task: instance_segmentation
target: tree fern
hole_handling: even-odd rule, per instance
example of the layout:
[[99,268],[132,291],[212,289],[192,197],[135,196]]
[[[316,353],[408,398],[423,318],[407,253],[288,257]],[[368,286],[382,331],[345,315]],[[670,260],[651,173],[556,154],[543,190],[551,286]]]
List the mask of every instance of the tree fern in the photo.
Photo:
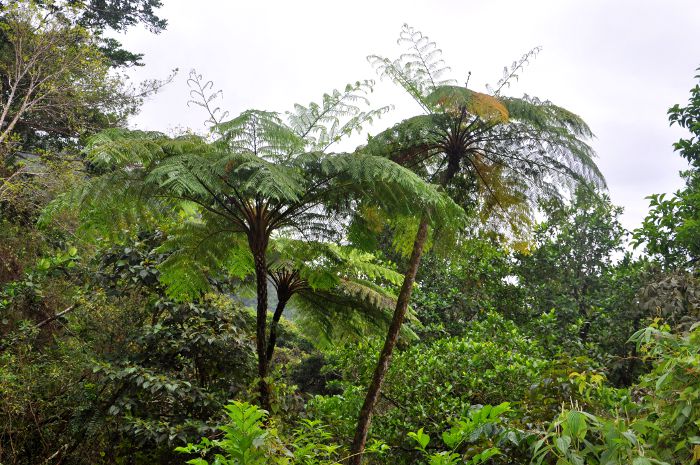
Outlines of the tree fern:
[[[549,102],[527,97],[519,98],[504,97],[499,94],[518,74],[539,49],[533,50],[504,70],[504,76],[490,93],[483,93],[455,85],[454,81],[438,80],[447,69],[435,44],[422,34],[404,25],[398,44],[406,46],[406,51],[394,60],[374,55],[368,58],[382,77],[388,77],[406,90],[421,106],[424,113],[403,121],[372,138],[364,149],[365,153],[388,157],[422,175],[431,182],[439,183],[465,208],[478,211],[483,223],[501,233],[502,237],[526,236],[530,227],[538,198],[557,196],[562,188],[588,182],[604,186],[603,177],[593,161],[594,153],[586,141],[593,134],[580,117]],[[425,217],[416,229],[405,281],[399,294],[394,315],[360,414],[351,450],[350,465],[360,465],[371,419],[407,309],[415,277],[424,247],[429,238],[428,223]]]
[[[570,186],[582,182],[592,182],[604,187],[604,180],[594,161],[595,154],[585,140],[593,136],[585,122],[575,114],[549,102],[526,96],[522,98],[502,97],[498,94],[507,81],[500,82],[497,91],[487,94],[445,83],[435,83],[427,70],[445,68],[433,43],[430,53],[420,55],[425,62],[422,73],[403,71],[397,82],[420,102],[426,113],[406,120],[372,138],[366,148],[367,152],[388,157],[443,185],[449,190],[452,185],[459,184],[463,194],[465,186],[470,189],[469,199],[477,202],[482,213],[491,212],[505,224],[510,224],[514,231],[526,233],[531,216],[523,206],[523,201],[533,210],[537,197],[558,195],[561,186]],[[409,43],[409,52],[392,61],[373,56],[369,60],[391,65],[391,70],[411,70],[418,66],[415,44]],[[513,78],[536,52],[532,51],[515,64],[504,79]],[[460,184],[461,171],[471,182]],[[414,87],[404,85],[403,80],[409,80]],[[521,202],[507,202],[505,198],[517,199]],[[386,68],[381,66],[380,73],[387,73]],[[506,187],[512,192],[503,192]]]
[[318,342],[356,337],[372,330],[384,329],[390,319],[391,311],[395,303],[395,295],[389,290],[404,277],[391,268],[377,261],[373,255],[346,246],[342,247],[335,244],[282,239],[271,242],[270,275],[277,291],[278,303],[271,324],[268,355],[271,356],[274,346],[276,326],[288,302],[295,307],[295,318],[301,330]]
[[[347,102],[353,100],[351,88],[347,97],[337,96],[335,105],[328,99],[290,127],[277,113],[250,110],[214,127],[215,140],[211,142],[196,136],[169,138],[157,133],[121,131],[116,130],[103,133],[90,140],[85,154],[103,173],[60,200],[62,206],[79,205],[83,212],[110,212],[110,216],[98,214],[91,219],[111,224],[133,220],[139,212],[163,215],[174,208],[195,204],[198,217],[184,228],[171,231],[184,243],[174,242],[173,254],[163,267],[164,278],[176,294],[190,294],[205,283],[206,276],[200,268],[187,266],[194,256],[204,264],[220,271],[233,270],[244,256],[252,258],[257,296],[256,340],[262,406],[269,409],[269,391],[265,379],[268,371],[267,342],[267,314],[268,248],[272,239],[286,235],[307,240],[316,240],[339,236],[350,212],[361,201],[404,215],[425,215],[433,221],[449,221],[460,218],[461,209],[438,189],[426,183],[415,173],[384,158],[368,154],[336,154],[305,150],[316,145],[326,136],[356,126],[370,117],[354,111]],[[222,242],[203,251],[201,246],[183,244],[212,239]],[[350,126],[338,126],[342,114],[351,115]],[[307,132],[298,132],[305,123]],[[297,115],[305,113],[298,106]],[[321,129],[328,122],[331,128]]]

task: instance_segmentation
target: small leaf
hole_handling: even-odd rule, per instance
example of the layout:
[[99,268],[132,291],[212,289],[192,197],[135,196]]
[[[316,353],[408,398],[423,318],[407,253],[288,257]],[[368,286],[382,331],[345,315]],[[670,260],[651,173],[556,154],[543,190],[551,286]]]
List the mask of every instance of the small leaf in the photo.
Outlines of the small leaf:
[[428,444],[430,440],[430,436],[424,432],[422,427],[416,432],[408,432],[408,436],[415,440],[419,445],[420,450],[424,450]]
[[188,461],[185,463],[192,465],[209,465],[207,461],[201,458],[196,458]]
[[554,441],[555,445],[560,452],[564,453],[564,454],[568,452],[570,444],[571,444],[571,437],[567,436],[563,436],[556,438]]

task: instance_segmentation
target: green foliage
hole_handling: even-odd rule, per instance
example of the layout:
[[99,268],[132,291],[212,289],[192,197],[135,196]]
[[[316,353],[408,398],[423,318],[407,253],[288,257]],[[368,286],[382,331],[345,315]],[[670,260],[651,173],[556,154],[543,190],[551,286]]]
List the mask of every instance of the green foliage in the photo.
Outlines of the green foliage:
[[625,404],[618,401],[611,404],[615,409],[595,415],[574,405],[572,409],[564,409],[551,423],[546,433],[532,445],[534,464],[549,463],[584,464],[673,464],[696,463],[700,455],[699,432],[697,425],[698,410],[695,406],[699,393],[695,376],[698,354],[698,330],[694,327],[688,334],[670,334],[667,326],[656,324],[637,332],[632,338],[644,358],[653,365],[652,371],[645,375],[634,389],[639,393],[639,402]]
[[696,463],[700,458],[700,385],[697,379],[700,362],[700,330],[697,324],[686,334],[671,334],[668,327],[655,325],[640,331],[634,335],[633,339],[640,347],[641,352],[653,365],[653,370],[642,378],[640,386],[644,393],[644,412],[648,415],[647,422],[640,424],[655,457],[669,463]]
[[646,457],[644,447],[633,428],[628,422],[621,418],[607,420],[577,409],[565,410],[552,422],[548,431],[544,436],[533,444],[533,464],[551,463],[571,465],[594,464],[608,464],[661,465],[665,463],[655,459]]
[[164,257],[156,251],[160,237],[156,235],[124,247],[116,247],[104,256],[99,276],[107,293],[120,295],[130,290],[145,299],[138,327],[125,336],[124,346],[117,351],[100,354],[93,369],[99,380],[109,389],[115,389],[108,414],[121,418],[120,429],[141,444],[172,444],[208,430],[207,422],[217,414],[219,409],[228,396],[245,389],[250,380],[246,373],[252,368],[253,354],[248,335],[253,324],[249,315],[232,302],[221,297],[204,299],[198,302],[176,304],[164,297],[159,282],[158,264]]
[[[93,371],[100,384],[113,391],[112,403],[107,412],[119,422],[119,430],[137,444],[148,447],[169,445],[187,440],[210,431],[213,423],[218,420],[218,410],[228,396],[242,394],[251,380],[250,374],[253,364],[253,348],[241,328],[241,316],[231,315],[231,309],[220,309],[210,303],[173,306],[166,302],[158,302],[153,310],[164,313],[154,324],[144,324],[127,337],[126,351],[106,354],[95,364]],[[246,326],[253,326],[249,320]]]
[[615,259],[624,249],[627,233],[618,221],[622,209],[613,205],[607,196],[596,193],[582,186],[568,205],[557,201],[543,202],[542,207],[546,220],[535,227],[533,249],[516,255],[517,262],[515,270],[525,295],[529,313],[525,320],[541,317],[551,311],[557,323],[543,328],[551,350],[575,350],[592,342],[602,346],[606,352],[620,356],[628,355],[633,346],[626,344],[629,336],[641,327],[643,314],[635,301],[635,296],[642,283],[643,262],[636,262],[629,255],[620,260]]
[[482,315],[487,311],[498,311],[510,316],[517,313],[521,306],[517,286],[507,281],[512,272],[509,253],[493,241],[483,237],[463,240],[453,252],[452,257],[447,258],[431,253],[425,255],[422,260],[423,265],[417,277],[418,285],[413,294],[413,307],[422,325],[419,329],[422,339],[461,335],[467,327],[467,322]]
[[254,273],[253,257],[249,250],[246,238],[240,233],[230,231],[223,222],[205,212],[201,215],[182,215],[182,222],[171,227],[165,240],[158,250],[167,256],[159,266],[160,279],[168,296],[177,301],[185,301],[195,299],[212,290],[212,280],[218,276],[242,280]]
[[[251,315],[223,297],[211,297],[198,303],[176,304],[165,297],[159,284],[157,267],[164,255],[154,252],[160,237],[145,234],[140,240],[102,252],[100,262],[89,266],[74,248],[38,259],[36,268],[27,270],[22,280],[3,287],[0,313],[6,321],[0,346],[3,395],[0,410],[3,437],[16,446],[0,451],[0,461],[11,463],[34,463],[45,460],[60,447],[62,456],[73,463],[103,463],[100,452],[115,458],[135,455],[144,461],[151,460],[167,462],[172,446],[208,434],[219,421],[219,410],[232,395],[244,395],[251,380],[251,365],[254,361],[250,341]],[[36,447],[35,437],[46,438],[45,446]]]
[[[125,77],[110,72],[110,59],[103,54],[97,32],[75,20],[83,2],[54,2],[13,1],[0,8],[0,121],[0,217],[14,223],[33,224],[44,206],[69,187],[77,185],[88,169],[79,153],[83,138],[100,129],[123,123],[138,110],[145,97],[159,88],[164,83],[156,80],[145,83],[137,90],[128,85]],[[71,215],[61,215],[55,223],[68,231],[73,227]]]
[[459,464],[472,465],[478,465],[486,462],[492,457],[501,453],[498,447],[489,446],[489,444],[497,443],[507,438],[514,441],[517,445],[518,440],[515,432],[498,426],[502,420],[501,416],[510,410],[509,403],[503,403],[496,406],[486,405],[470,410],[465,417],[456,421],[450,429],[442,433],[442,439],[447,449],[436,453],[430,453],[427,449],[431,437],[420,428],[417,432],[409,432],[408,436],[418,443],[416,447],[424,456],[430,465],[455,465]]
[[[184,453],[193,453],[198,452],[204,456],[213,448],[221,449],[222,453],[216,454],[214,463],[225,465],[253,465],[270,463],[269,458],[276,451],[271,440],[274,436],[274,431],[269,431],[263,428],[263,421],[267,415],[266,411],[246,403],[235,402],[226,406],[226,410],[230,423],[219,428],[224,434],[224,439],[211,441],[205,437],[199,444],[189,444],[185,447],[177,447],[176,451]],[[186,462],[195,465],[205,465],[209,463],[201,457]]]
[[[429,434],[445,431],[452,427],[454,418],[469,418],[468,412],[475,406],[489,404],[495,405],[517,399],[526,399],[531,387],[543,376],[550,364],[543,356],[543,352],[536,342],[521,334],[514,324],[495,314],[488,314],[483,322],[469,321],[462,336],[412,346],[395,354],[377,408],[380,413],[373,420],[372,437],[380,438],[395,449],[394,456],[397,463],[412,463],[416,455],[399,452],[406,449],[406,432],[422,428]],[[356,348],[336,352],[331,359],[331,365],[341,372],[343,381],[338,383],[343,390],[342,394],[325,397],[315,397],[309,405],[314,417],[328,424],[339,438],[349,435],[364,392],[362,387],[368,382],[375,359],[376,347],[360,346]],[[541,398],[532,398],[532,408],[542,403]],[[567,397],[562,396],[553,401],[557,404]],[[529,409],[528,405],[522,407],[525,412]]]
[[[291,443],[285,444],[278,430],[269,424],[265,427],[264,422],[268,421],[266,411],[244,402],[234,402],[225,407],[230,421],[219,428],[224,435],[222,439],[211,440],[205,437],[197,444],[189,444],[185,447],[177,447],[178,452],[190,454],[198,454],[200,457],[189,460],[187,464],[198,465],[257,465],[270,464],[339,465],[341,458],[339,454],[342,450],[339,445],[328,442],[330,438],[318,421],[302,420],[298,428],[292,430]],[[380,451],[383,447],[375,444],[371,450]]]
[[[6,164],[0,161],[0,216],[3,220],[19,225],[24,225],[27,230],[31,230],[42,209],[57,195],[63,192],[70,186],[77,182],[78,175],[77,170],[81,167],[78,163],[60,160],[51,153],[43,153],[39,156],[23,158],[11,154]],[[58,218],[59,223],[63,222],[63,218]]]

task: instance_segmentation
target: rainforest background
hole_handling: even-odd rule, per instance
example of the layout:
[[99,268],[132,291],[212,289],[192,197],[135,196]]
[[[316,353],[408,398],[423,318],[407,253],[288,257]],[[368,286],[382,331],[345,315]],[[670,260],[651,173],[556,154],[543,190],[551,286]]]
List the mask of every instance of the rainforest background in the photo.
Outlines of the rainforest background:
[[[356,81],[280,113],[250,109],[231,116],[221,105],[217,86],[197,72],[173,74],[135,84],[128,77],[130,68],[144,64],[137,51],[126,50],[113,36],[140,28],[156,34],[168,27],[158,0],[102,1],[9,1],[0,6],[0,464],[333,464],[337,463],[446,464],[684,464],[700,462],[700,288],[697,269],[700,250],[700,75],[685,101],[668,103],[668,124],[682,128],[684,136],[660,156],[687,161],[679,192],[650,196],[648,213],[640,227],[628,232],[619,220],[623,210],[611,202],[590,144],[592,133],[581,117],[543,98],[509,96],[509,87],[535,59],[536,48],[506,68],[501,81],[478,91],[452,78],[436,44],[419,30],[404,25],[397,57],[369,56],[375,71],[417,101],[416,113],[382,131],[382,119],[392,108],[373,104],[374,81]],[[187,80],[191,93],[182,99],[207,122],[208,132],[132,130],[127,124],[146,100],[177,78]],[[336,148],[358,132],[365,138],[355,149]]]

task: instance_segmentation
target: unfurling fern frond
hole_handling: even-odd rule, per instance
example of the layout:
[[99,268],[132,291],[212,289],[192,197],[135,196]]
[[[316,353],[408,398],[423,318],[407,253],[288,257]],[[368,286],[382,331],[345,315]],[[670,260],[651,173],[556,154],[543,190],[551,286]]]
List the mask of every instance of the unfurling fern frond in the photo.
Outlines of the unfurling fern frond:
[[213,81],[204,81],[202,74],[198,74],[196,70],[192,69],[187,80],[187,84],[190,89],[190,99],[187,103],[188,106],[193,105],[203,108],[209,116],[205,123],[212,126],[219,124],[229,116],[229,112],[218,107],[212,106],[212,102],[223,95],[223,90],[213,91]]
[[454,80],[440,80],[441,76],[449,70],[441,57],[442,51],[426,36],[404,23],[401,34],[397,44],[406,46],[408,51],[400,55],[398,59],[392,60],[376,55],[369,55],[368,60],[375,68],[381,77],[387,77],[405,89],[421,106],[426,111],[430,111],[430,106],[424,99],[439,86],[456,84]]
[[504,67],[502,76],[496,84],[495,89],[492,89],[489,85],[485,86],[492,95],[497,96],[503,88],[510,87],[511,82],[519,79],[519,74],[531,60],[535,58],[542,48],[538,46],[525,53],[519,60],[513,61],[510,68]]

